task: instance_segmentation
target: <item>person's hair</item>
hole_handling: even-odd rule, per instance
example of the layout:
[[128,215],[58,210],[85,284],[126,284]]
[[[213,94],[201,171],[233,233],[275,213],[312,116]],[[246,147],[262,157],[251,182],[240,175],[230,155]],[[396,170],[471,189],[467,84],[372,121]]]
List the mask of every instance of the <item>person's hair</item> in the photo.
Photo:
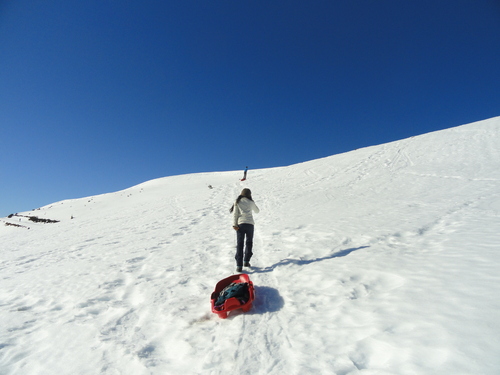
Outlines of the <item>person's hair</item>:
[[239,203],[242,198],[246,198],[252,201],[253,201],[251,194],[251,190],[247,188],[244,188],[241,193],[238,197],[235,203],[235,204],[232,205],[230,209],[230,213],[232,213],[234,209],[234,205]]
[[251,191],[250,189],[246,188],[244,189],[243,189],[240,195],[238,198],[238,199],[242,199],[240,197],[245,197],[251,200],[252,200]]

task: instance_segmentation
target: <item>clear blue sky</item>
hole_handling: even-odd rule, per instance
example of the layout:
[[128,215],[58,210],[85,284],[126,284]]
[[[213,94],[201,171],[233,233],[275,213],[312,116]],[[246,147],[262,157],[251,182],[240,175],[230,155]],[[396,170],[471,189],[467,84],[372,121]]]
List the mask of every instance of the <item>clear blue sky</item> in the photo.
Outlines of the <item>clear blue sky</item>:
[[251,169],[289,165],[484,119],[500,115],[500,0],[399,0],[357,1],[163,0],[154,1],[68,0],[0,0],[0,216],[36,208],[56,201],[117,191],[154,178],[188,173]]

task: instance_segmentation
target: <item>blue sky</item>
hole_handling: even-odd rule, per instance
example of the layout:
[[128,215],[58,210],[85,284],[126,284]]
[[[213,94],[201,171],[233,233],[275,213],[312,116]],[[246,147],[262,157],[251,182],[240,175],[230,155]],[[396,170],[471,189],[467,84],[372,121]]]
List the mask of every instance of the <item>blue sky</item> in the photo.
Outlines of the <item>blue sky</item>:
[[459,125],[500,115],[500,2],[496,0],[466,0],[292,1],[224,0],[176,1],[46,0],[42,2],[10,0],[0,2],[0,217],[63,200],[117,191],[154,178],[189,173],[266,168],[284,166]]

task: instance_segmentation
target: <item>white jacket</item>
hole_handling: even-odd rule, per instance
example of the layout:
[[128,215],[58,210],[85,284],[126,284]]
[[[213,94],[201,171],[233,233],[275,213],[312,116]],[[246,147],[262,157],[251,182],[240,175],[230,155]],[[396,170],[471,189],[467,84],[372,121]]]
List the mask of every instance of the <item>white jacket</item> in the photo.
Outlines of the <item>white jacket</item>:
[[239,202],[234,204],[233,217],[233,226],[237,226],[240,224],[250,224],[254,225],[255,224],[253,219],[252,212],[259,213],[260,211],[256,204],[251,200],[245,197],[243,197]]

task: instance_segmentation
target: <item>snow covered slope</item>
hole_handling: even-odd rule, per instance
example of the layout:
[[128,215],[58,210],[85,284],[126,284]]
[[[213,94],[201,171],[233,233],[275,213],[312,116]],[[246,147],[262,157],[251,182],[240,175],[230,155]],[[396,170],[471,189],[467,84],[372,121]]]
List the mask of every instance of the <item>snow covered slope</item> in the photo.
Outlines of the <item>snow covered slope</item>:
[[[286,167],[249,171],[246,182],[240,182],[241,171],[194,174],[158,179],[115,193],[61,202],[0,221],[0,374],[19,374],[281,374],[500,374],[500,252],[500,118],[493,119]],[[253,265],[250,275],[256,286],[256,301],[250,313],[233,312],[225,321],[210,312],[210,295],[217,281],[233,273],[235,236],[228,210],[243,187],[249,187],[262,213],[256,215],[256,232]],[[59,223],[31,222],[25,215],[54,220]]]

